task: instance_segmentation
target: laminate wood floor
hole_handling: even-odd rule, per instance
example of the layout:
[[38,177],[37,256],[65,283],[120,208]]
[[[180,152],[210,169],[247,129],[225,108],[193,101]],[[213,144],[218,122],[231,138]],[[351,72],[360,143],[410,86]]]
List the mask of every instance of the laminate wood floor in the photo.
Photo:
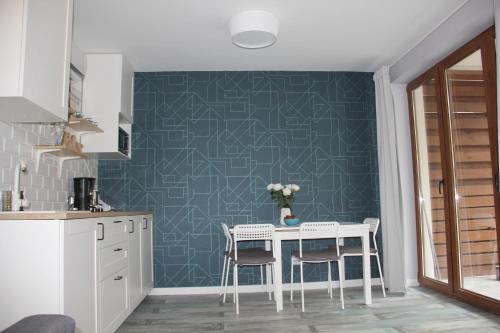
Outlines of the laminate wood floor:
[[466,332],[481,333],[500,332],[500,316],[482,311],[424,288],[411,288],[406,296],[393,295],[383,298],[380,291],[374,288],[372,305],[368,306],[363,304],[362,288],[345,288],[346,309],[342,311],[339,304],[338,290],[334,291],[334,300],[329,299],[326,290],[306,290],[306,313],[300,313],[300,292],[296,292],[294,301],[290,303],[288,291],[285,295],[284,311],[277,314],[274,302],[266,300],[266,294],[240,294],[240,315],[236,315],[231,295],[228,295],[229,304],[220,305],[218,295],[168,296],[148,296],[117,331],[121,333],[158,332],[254,332],[258,333],[271,332],[296,333],[301,332],[368,332],[372,333],[393,332],[453,332],[457,333]]

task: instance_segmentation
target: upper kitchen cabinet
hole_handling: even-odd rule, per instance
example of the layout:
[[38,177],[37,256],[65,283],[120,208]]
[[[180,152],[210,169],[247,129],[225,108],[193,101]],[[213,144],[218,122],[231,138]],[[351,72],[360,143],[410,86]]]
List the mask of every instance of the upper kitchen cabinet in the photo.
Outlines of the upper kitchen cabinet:
[[83,91],[82,111],[85,116],[90,117],[98,123],[103,132],[82,137],[83,152],[89,155],[94,155],[102,159],[122,159],[131,157],[131,130],[133,119],[133,92],[134,72],[122,54],[87,54],[86,59],[86,70]]
[[0,40],[1,50],[0,73],[0,120],[8,123],[15,122],[61,122],[67,120],[67,115],[69,76],[73,10],[73,0],[1,0],[0,5]]

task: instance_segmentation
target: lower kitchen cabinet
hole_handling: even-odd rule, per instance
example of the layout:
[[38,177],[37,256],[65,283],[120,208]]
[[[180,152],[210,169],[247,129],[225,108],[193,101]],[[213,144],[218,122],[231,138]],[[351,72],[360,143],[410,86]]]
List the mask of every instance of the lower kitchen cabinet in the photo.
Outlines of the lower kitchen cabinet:
[[143,262],[142,255],[143,251],[142,246],[142,239],[141,237],[142,233],[141,226],[142,216],[138,217],[133,217],[128,221],[129,225],[128,235],[129,243],[129,248],[130,248],[128,260],[129,266],[129,277],[128,281],[129,291],[128,289],[129,297],[129,303],[133,309],[140,303],[143,298],[142,289],[142,278],[141,276],[143,271],[148,269]]
[[125,268],[105,278],[101,281],[99,286],[100,292],[100,302],[101,306],[100,315],[100,327],[102,333],[114,332],[126,318],[130,311],[128,295],[128,268]]
[[152,215],[142,216],[141,233],[141,288],[141,294],[143,298],[149,294],[153,287],[153,281],[154,277],[153,272],[153,264],[152,241]]
[[0,331],[26,316],[37,314],[67,314],[76,320],[76,333],[103,333],[114,332],[151,290],[153,286],[152,257],[152,215],[147,215],[66,220],[5,220],[0,223],[0,261],[2,265],[0,280]]

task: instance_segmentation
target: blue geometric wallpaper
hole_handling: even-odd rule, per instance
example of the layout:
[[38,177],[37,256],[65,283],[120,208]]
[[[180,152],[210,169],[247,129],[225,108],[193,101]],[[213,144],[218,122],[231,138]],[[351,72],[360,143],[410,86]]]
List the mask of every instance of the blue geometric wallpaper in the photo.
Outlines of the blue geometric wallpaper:
[[[267,183],[294,183],[300,185],[293,208],[294,214],[307,221],[322,221],[329,220],[361,222],[365,217],[379,216],[376,128],[372,73],[331,72],[174,72],[136,73],[132,157],[131,161],[99,161],[99,186],[102,198],[118,209],[152,211],[154,215],[154,263],[156,287],[216,286],[220,283],[223,249],[226,242],[219,224],[278,223],[279,209],[266,190]],[[348,258],[346,272],[347,279],[362,278],[362,271],[360,258]],[[305,270],[306,281],[326,280],[326,266],[312,265]],[[240,284],[259,283],[260,274],[256,268],[242,268],[240,276]],[[295,242],[286,242],[283,249],[284,281],[289,281],[289,253],[298,246]],[[376,266],[372,261],[373,276],[378,276]]]

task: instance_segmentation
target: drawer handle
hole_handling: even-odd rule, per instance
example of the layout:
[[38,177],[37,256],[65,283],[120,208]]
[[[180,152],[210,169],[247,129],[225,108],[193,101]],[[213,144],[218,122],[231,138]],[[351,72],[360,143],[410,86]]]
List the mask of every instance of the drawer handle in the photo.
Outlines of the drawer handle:
[[117,277],[113,279],[116,281],[118,281],[123,279],[123,277],[121,276],[117,276]]
[[131,231],[128,232],[130,233],[134,233],[135,231],[135,221],[133,220],[129,220],[130,223],[131,221]]
[[121,248],[115,248],[114,251],[117,252],[124,250]]
[[121,223],[124,221],[118,220],[114,221],[112,222],[114,223]]
[[104,240],[104,224],[102,223],[98,223],[99,226],[101,226],[101,236],[102,234],[101,238],[97,238],[98,241],[103,240]]

